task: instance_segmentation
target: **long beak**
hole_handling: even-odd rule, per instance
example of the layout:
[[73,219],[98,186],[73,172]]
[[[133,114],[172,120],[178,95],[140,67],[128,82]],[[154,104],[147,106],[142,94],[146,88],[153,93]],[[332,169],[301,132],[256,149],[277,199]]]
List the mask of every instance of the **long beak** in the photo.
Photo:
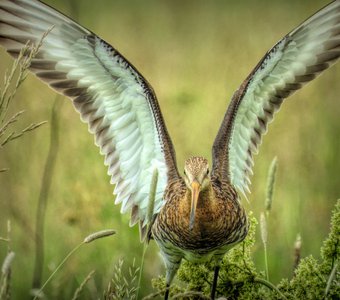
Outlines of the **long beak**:
[[200,191],[200,187],[201,187],[198,181],[194,180],[191,184],[192,195],[191,202],[191,210],[190,217],[189,230],[192,230],[194,225],[195,216],[196,208]]

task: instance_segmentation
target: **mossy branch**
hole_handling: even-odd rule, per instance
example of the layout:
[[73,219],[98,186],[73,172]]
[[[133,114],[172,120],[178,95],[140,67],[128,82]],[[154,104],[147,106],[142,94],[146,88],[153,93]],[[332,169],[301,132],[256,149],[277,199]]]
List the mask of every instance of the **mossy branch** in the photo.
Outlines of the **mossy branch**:
[[336,261],[333,267],[328,279],[327,284],[325,291],[325,296],[326,298],[328,294],[334,279],[338,266],[338,262]]

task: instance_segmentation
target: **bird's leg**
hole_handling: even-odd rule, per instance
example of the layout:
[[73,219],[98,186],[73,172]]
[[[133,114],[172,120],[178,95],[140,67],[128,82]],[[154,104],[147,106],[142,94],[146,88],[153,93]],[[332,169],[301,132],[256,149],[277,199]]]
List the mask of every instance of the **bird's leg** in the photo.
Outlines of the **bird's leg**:
[[169,296],[170,288],[171,283],[175,275],[176,274],[181,262],[181,257],[162,256],[165,258],[166,270],[166,289],[165,293],[164,300],[168,300]]
[[219,269],[220,271],[220,266],[218,265],[216,265],[214,271],[214,276],[212,285],[211,294],[211,299],[214,300],[215,298],[217,284]]
[[168,284],[166,284],[166,289],[165,293],[164,300],[168,300],[170,288],[170,285]]

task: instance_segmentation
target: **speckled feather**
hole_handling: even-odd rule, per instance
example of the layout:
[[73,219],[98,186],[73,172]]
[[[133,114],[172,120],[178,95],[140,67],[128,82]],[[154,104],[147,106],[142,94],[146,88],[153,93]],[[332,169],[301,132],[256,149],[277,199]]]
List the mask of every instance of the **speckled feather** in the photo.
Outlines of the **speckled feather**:
[[241,228],[246,222],[246,215],[239,201],[236,191],[226,182],[221,183],[213,178],[209,190],[201,193],[199,199],[196,213],[197,221],[194,226],[193,230],[189,230],[190,201],[191,195],[184,182],[179,179],[169,184],[166,189],[164,198],[166,202],[159,214],[153,227],[153,232],[155,239],[166,239],[178,247],[184,250],[208,252],[222,245],[235,243],[236,241],[241,240],[245,237],[246,231],[237,236]]
[[[240,204],[236,190],[231,186],[229,182],[220,182],[218,178],[213,177],[208,188],[200,193],[196,213],[196,219],[195,224],[192,230],[189,229],[189,222],[191,193],[182,179],[175,180],[169,183],[165,191],[164,199],[166,201],[155,221],[152,228],[152,232],[153,236],[160,248],[168,270],[167,275],[167,280],[171,281],[173,275],[179,266],[182,258],[195,262],[208,261],[212,259],[218,262],[231,247],[241,241],[246,237],[248,230],[248,223],[246,214],[242,205]],[[199,170],[198,159],[186,161],[186,164],[192,165],[188,168],[194,172]]]

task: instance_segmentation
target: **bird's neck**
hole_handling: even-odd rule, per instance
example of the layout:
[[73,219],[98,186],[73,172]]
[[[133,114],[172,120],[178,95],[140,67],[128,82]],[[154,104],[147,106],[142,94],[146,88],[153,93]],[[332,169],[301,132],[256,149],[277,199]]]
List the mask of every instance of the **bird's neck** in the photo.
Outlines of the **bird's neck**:
[[[197,204],[197,209],[206,208],[208,208],[214,205],[214,193],[211,182],[210,182],[208,186],[203,190],[201,190],[199,196]],[[191,192],[192,191],[188,190],[187,197],[187,203],[190,207],[191,205]]]

